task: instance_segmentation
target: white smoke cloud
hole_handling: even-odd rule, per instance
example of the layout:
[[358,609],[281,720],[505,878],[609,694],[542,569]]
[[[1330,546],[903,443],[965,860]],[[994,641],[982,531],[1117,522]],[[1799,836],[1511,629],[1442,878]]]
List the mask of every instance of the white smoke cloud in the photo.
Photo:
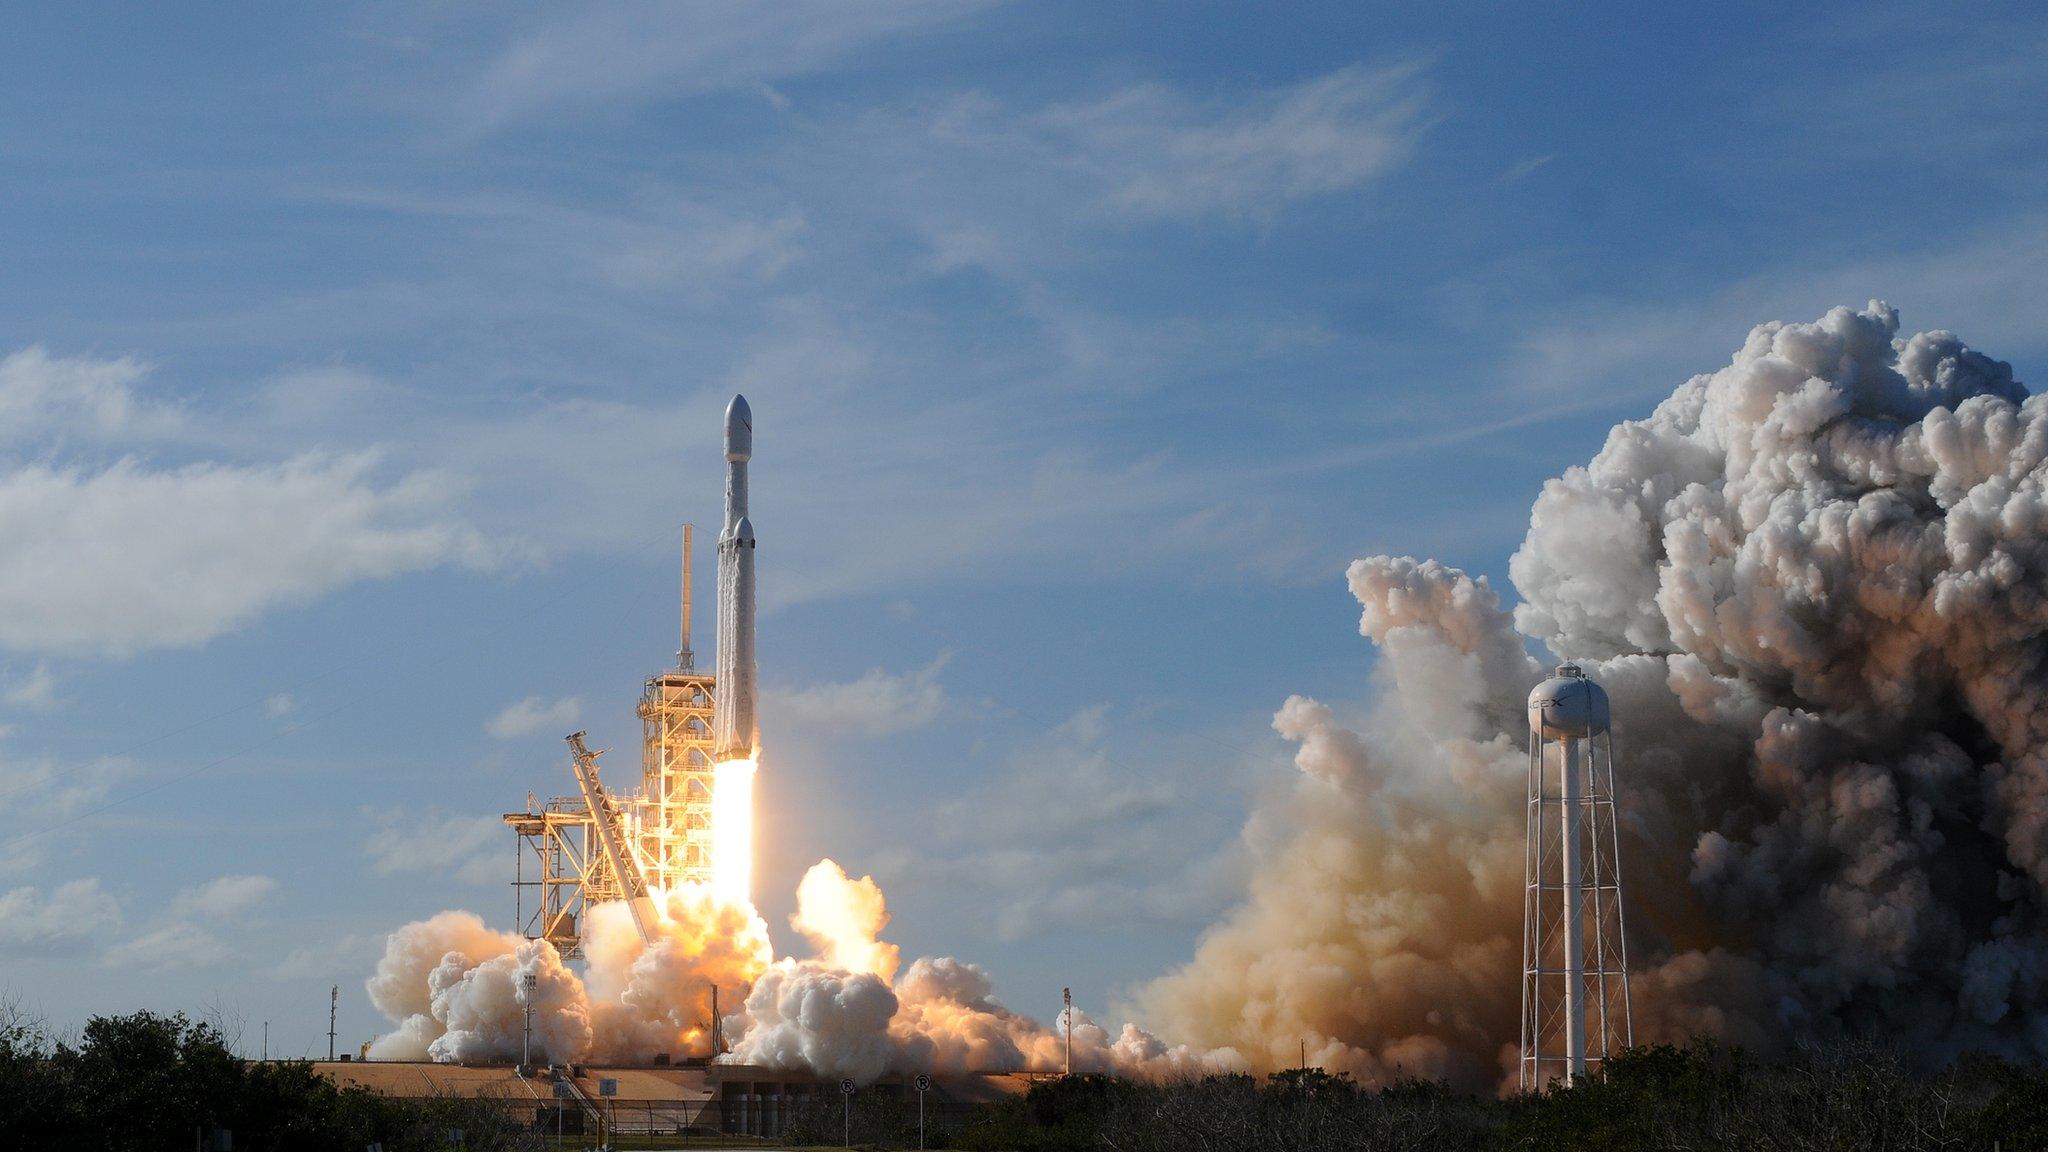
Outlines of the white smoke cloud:
[[653,943],[643,942],[623,905],[605,905],[591,910],[586,927],[587,983],[592,1005],[596,1052],[612,1059],[644,1059],[654,1053],[697,1054],[710,1051],[714,985],[721,993],[720,1012],[739,1001],[773,956],[765,924],[750,907],[719,900],[708,887],[686,884],[661,894],[659,923]]
[[[590,1028],[582,984],[549,944],[487,929],[479,918],[470,913],[448,912],[405,926],[388,938],[384,957],[366,987],[373,1004],[399,1025],[373,1042],[368,1054],[374,1059],[455,1061],[518,1058],[525,1040],[526,1005],[533,1003],[532,1057],[539,1063],[579,1059],[590,1047]],[[536,986],[530,994],[523,981],[531,974]]]
[[1647,419],[1622,423],[1593,461],[1546,485],[1510,571],[1523,600],[1510,615],[1483,581],[1431,562],[1378,557],[1351,566],[1363,632],[1381,648],[1381,711],[1355,730],[1312,701],[1289,700],[1275,727],[1300,745],[1295,793],[1255,817],[1246,834],[1258,861],[1248,900],[1207,936],[1190,964],[1145,989],[1146,1016],[1169,1035],[1203,1045],[1240,1044],[1259,1066],[1280,1066],[1301,1033],[1313,1060],[1375,1078],[1420,1073],[1476,1083],[1500,1072],[1517,1034],[1522,700],[1538,673],[1523,638],[1584,663],[1614,698],[1639,1039],[1672,1040],[1705,1030],[1766,1047],[1793,1038],[1876,1031],[1932,1062],[1969,1048],[2048,1056],[2041,885],[2048,880],[2048,655],[2043,577],[2048,575],[2048,410],[1996,363],[1943,331],[1899,338],[1896,313],[1877,303],[1805,324],[1763,324],[1723,370],[1687,381]]
[[886,982],[893,979],[900,964],[900,950],[879,937],[889,919],[884,896],[871,876],[851,880],[837,863],[827,859],[809,869],[798,885],[798,909],[791,917],[791,924],[809,941],[821,962],[837,969],[871,974]]
[[[792,922],[813,946],[814,957],[773,960],[765,925],[749,906],[721,901],[708,887],[686,884],[661,895],[652,943],[643,941],[624,904],[613,902],[592,909],[585,927],[586,970],[581,978],[564,968],[551,946],[488,930],[472,913],[446,912],[393,933],[368,988],[372,1001],[396,1026],[372,1044],[373,1058],[453,1061],[517,1057],[526,1003],[520,980],[530,972],[541,980],[534,1004],[537,1060],[646,1060],[657,1054],[700,1054],[710,1051],[711,987],[743,998],[721,1022],[729,1060],[868,1082],[890,1072],[1056,1069],[1065,1057],[1064,1035],[1000,1004],[983,969],[949,958],[920,958],[892,984],[901,954],[877,935],[889,920],[884,898],[870,877],[852,878],[827,859],[806,874]],[[1169,1046],[1133,1026],[1114,1037],[1077,1012],[1073,1040],[1077,1068],[1157,1073],[1243,1067],[1235,1053],[1199,1053]]]
[[[741,1011],[727,1020],[735,1061],[866,1082],[888,1073],[1055,1070],[1065,1061],[1064,1034],[1008,1009],[995,999],[989,975],[978,966],[949,958],[919,958],[892,984],[901,953],[878,937],[889,918],[882,893],[870,878],[850,879],[838,864],[826,859],[809,870],[800,885],[793,923],[813,946],[813,959],[781,959],[759,976]],[[1073,1028],[1076,1070],[1157,1072],[1239,1067],[1235,1054],[1197,1053],[1167,1046],[1134,1026],[1115,1039],[1077,1012]]]

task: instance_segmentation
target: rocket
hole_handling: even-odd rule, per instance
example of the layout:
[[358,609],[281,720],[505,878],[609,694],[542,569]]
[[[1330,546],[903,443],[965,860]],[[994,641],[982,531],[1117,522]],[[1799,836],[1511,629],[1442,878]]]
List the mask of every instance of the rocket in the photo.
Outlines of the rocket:
[[752,439],[751,409],[743,395],[735,395],[725,413],[724,444],[727,472],[724,523],[718,546],[718,651],[716,667],[714,730],[714,757],[718,762],[754,759],[758,743],[756,704],[757,679],[755,637],[755,535],[748,517],[748,468]]

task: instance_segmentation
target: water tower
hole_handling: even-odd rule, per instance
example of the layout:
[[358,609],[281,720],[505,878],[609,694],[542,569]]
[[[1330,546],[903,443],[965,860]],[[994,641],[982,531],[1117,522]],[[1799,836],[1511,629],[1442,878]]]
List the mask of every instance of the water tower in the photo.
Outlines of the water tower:
[[1554,1078],[1571,1084],[1595,1064],[1633,1043],[1616,823],[1615,780],[1607,694],[1569,662],[1531,692],[1528,703],[1529,739],[1527,786],[1520,1085],[1524,1091],[1540,1090]]

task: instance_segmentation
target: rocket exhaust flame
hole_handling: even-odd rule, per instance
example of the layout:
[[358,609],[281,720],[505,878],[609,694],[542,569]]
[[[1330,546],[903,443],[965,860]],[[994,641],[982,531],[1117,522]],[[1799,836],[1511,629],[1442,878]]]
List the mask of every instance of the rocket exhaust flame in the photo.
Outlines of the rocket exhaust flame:
[[712,806],[713,838],[712,855],[713,891],[720,899],[732,904],[752,908],[751,887],[753,856],[753,790],[757,764],[753,759],[724,761],[716,765]]

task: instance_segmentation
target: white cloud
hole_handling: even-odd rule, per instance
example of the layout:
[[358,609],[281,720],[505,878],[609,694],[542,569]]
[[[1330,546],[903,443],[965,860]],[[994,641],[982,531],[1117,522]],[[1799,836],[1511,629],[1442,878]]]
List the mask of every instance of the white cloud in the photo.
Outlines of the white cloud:
[[887,3],[846,4],[830,0],[793,0],[767,5],[737,0],[706,0],[690,4],[644,3],[552,10],[548,19],[529,27],[492,61],[472,87],[453,101],[470,128],[484,130],[560,107],[666,98],[756,85],[828,69],[861,48],[919,28],[957,18],[986,5],[980,0],[893,0]]
[[16,958],[59,957],[83,954],[99,934],[119,924],[119,903],[92,878],[71,881],[58,886],[45,897],[37,888],[23,886],[0,894],[0,955]]
[[46,664],[39,663],[27,677],[11,682],[0,694],[0,700],[9,706],[39,711],[46,711],[54,707],[57,702],[55,694],[56,678]]
[[170,923],[108,949],[102,959],[103,965],[110,968],[151,971],[204,967],[221,963],[230,958],[232,951],[209,931],[189,923]]
[[96,473],[31,465],[0,477],[0,645],[14,650],[125,655],[152,648],[197,645],[266,611],[306,602],[345,585],[453,562],[480,564],[487,558],[476,536],[436,515],[451,495],[446,478],[420,472],[384,487],[372,481],[373,457],[303,455],[277,465],[250,466],[210,463],[156,471],[130,458]]
[[1266,216],[1287,202],[1361,187],[1407,162],[1425,126],[1425,103],[1419,88],[1420,66],[1412,63],[1377,69],[1349,67],[1309,81],[1208,106],[1194,104],[1169,87],[1153,84],[1129,88],[1094,103],[1061,106],[1038,118],[1070,163],[1084,167],[1103,183],[1115,205],[1147,215],[1184,216],[1224,210]]
[[912,673],[892,674],[875,667],[853,681],[821,684],[772,694],[772,714],[795,725],[824,729],[841,736],[878,737],[927,726],[939,720],[952,704],[936,677],[950,657],[942,656],[926,667]]
[[4,796],[18,817],[25,814],[37,821],[68,818],[108,797],[115,783],[134,773],[135,763],[122,757],[101,757],[89,761],[62,762],[45,756],[26,760],[0,759],[0,796]]
[[17,441],[46,435],[136,439],[176,434],[184,421],[177,407],[139,397],[132,387],[148,374],[149,366],[132,358],[106,359],[56,357],[36,345],[0,358],[0,440]]
[[363,845],[375,874],[386,876],[418,872],[479,884],[506,879],[512,834],[498,817],[427,814],[413,817],[397,812],[370,813],[376,825]]
[[1512,165],[1503,172],[1498,179],[1501,184],[1511,184],[1519,182],[1555,161],[1558,157],[1559,153],[1548,153],[1525,158]]
[[298,704],[294,697],[287,693],[279,693],[267,697],[264,702],[265,715],[272,719],[281,719],[297,710]]
[[278,884],[273,878],[262,875],[241,874],[221,876],[203,884],[183,889],[171,903],[171,914],[175,917],[198,916],[218,920],[232,919],[251,910],[277,890]]
[[537,695],[527,697],[508,706],[485,724],[486,733],[494,739],[505,740],[516,739],[552,731],[565,736],[580,717],[581,702],[579,697],[567,697],[549,702]]

